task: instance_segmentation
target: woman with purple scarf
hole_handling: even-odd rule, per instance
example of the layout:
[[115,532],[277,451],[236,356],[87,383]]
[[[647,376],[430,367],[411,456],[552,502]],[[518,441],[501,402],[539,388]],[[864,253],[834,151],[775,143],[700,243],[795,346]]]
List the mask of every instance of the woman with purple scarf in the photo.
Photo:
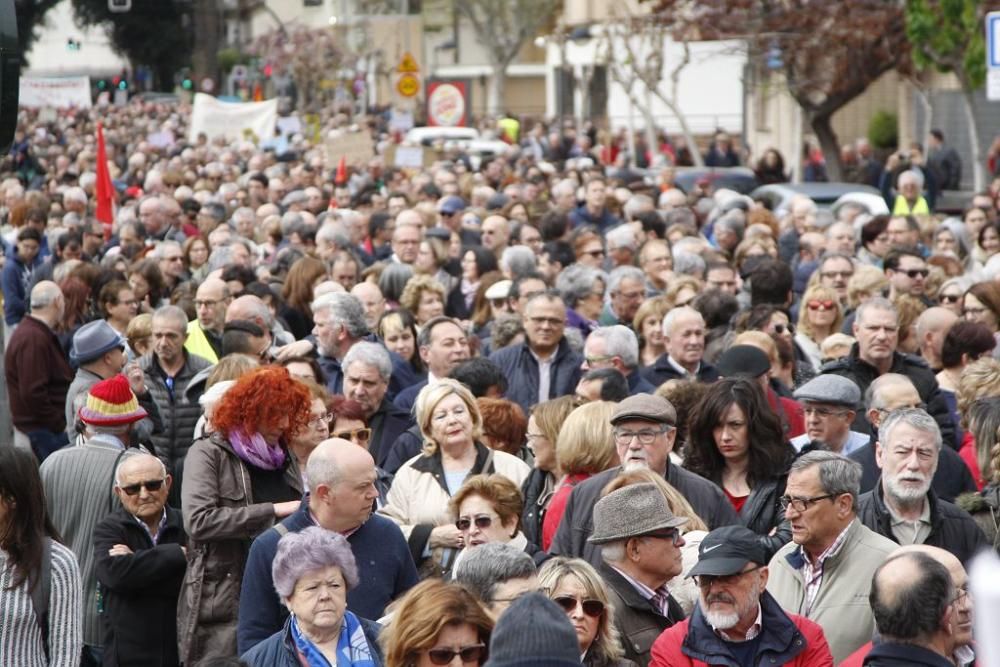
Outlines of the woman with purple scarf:
[[299,508],[303,491],[302,477],[294,457],[289,454],[286,444],[309,425],[311,400],[309,390],[281,367],[269,366],[245,374],[222,396],[213,413],[214,434],[196,441],[187,454],[181,491],[184,522],[189,538],[188,567],[178,607],[180,653],[183,664],[195,665],[205,659],[235,656],[237,615],[243,570],[253,538]]

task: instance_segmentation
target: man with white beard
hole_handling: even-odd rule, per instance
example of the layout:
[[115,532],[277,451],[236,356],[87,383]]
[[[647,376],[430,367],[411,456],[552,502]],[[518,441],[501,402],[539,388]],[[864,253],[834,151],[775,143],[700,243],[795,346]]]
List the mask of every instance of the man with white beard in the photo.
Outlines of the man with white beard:
[[700,590],[698,604],[690,617],[666,630],[653,644],[651,667],[681,667],[698,664],[753,666],[775,664],[791,667],[832,667],[833,660],[822,629],[819,625],[799,615],[785,612],[766,590],[769,572],[765,550],[754,532],[742,526],[730,526],[711,531],[700,543],[698,561],[688,575],[695,577]]
[[982,531],[966,511],[937,497],[930,485],[937,468],[939,452],[942,446],[942,436],[935,420],[924,410],[917,408],[904,408],[890,413],[879,426],[879,440],[876,446],[876,462],[883,473],[876,487],[859,498],[858,517],[870,529],[902,545],[925,544],[942,548],[952,553],[967,566],[972,557],[982,550],[991,548]]
[[687,499],[697,515],[703,518],[710,528],[738,524],[739,520],[731,504],[725,498],[719,486],[670,462],[670,454],[675,443],[677,418],[675,408],[665,398],[640,392],[619,402],[611,416],[615,443],[621,466],[599,473],[578,484],[570,494],[559,528],[549,549],[550,554],[583,558],[596,567],[600,567],[603,559],[599,547],[587,541],[593,532],[593,510],[605,486],[621,472],[639,468],[646,468],[661,475]]

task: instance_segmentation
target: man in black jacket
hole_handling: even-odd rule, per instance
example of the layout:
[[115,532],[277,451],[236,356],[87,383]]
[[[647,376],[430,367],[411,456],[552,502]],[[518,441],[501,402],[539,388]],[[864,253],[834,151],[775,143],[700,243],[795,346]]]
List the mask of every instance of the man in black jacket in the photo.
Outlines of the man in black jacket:
[[94,530],[94,545],[104,639],[103,664],[107,667],[127,666],[175,666],[179,664],[176,628],[177,600],[186,569],[186,538],[180,512],[165,505],[172,480],[159,458],[146,454],[124,455],[116,471],[114,492],[123,504],[100,522]]
[[685,306],[672,309],[664,318],[662,326],[666,352],[658,358],[652,366],[646,368],[643,374],[646,380],[656,387],[671,379],[689,379],[710,383],[719,379],[719,374],[715,368],[703,360],[705,348],[706,325],[703,316],[695,309]]
[[867,527],[900,544],[925,544],[942,548],[952,553],[966,565],[979,551],[990,547],[984,534],[969,514],[951,503],[939,499],[930,487],[937,465],[939,451],[942,445],[940,432],[933,418],[921,408],[903,408],[886,415],[879,429],[879,441],[876,447],[876,460],[882,471],[879,485],[859,498],[858,517]]
[[[841,375],[856,382],[863,395],[876,378],[886,373],[897,373],[907,376],[912,381],[928,411],[938,423],[944,442],[957,450],[958,446],[955,427],[948,407],[939,389],[935,375],[923,360],[915,356],[898,352],[898,313],[891,301],[881,297],[876,297],[861,305],[856,312],[853,333],[858,342],[852,348],[848,356],[823,366],[820,372]],[[863,415],[859,413],[852,424],[852,430],[870,434],[870,428]]]
[[666,399],[651,394],[636,394],[619,403],[612,415],[611,422],[615,429],[616,448],[622,465],[597,474],[578,484],[570,495],[558,530],[549,550],[551,554],[583,558],[596,567],[600,567],[603,560],[599,548],[587,540],[594,531],[593,511],[605,485],[624,470],[646,468],[660,474],[686,498],[694,510],[708,525],[710,529],[740,523],[737,515],[719,487],[706,479],[670,463],[669,458],[676,436],[676,410]]

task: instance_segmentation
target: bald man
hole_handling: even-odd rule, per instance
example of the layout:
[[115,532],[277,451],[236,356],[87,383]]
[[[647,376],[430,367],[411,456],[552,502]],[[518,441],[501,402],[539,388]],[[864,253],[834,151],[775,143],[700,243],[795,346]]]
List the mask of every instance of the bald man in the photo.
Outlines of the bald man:
[[365,319],[371,331],[376,331],[378,323],[386,309],[386,301],[381,291],[378,286],[366,281],[356,284],[349,292],[358,298],[361,302],[365,312]]
[[[295,338],[278,323],[267,304],[257,296],[251,295],[245,295],[236,298],[230,303],[226,311],[225,318],[226,323],[236,320],[247,320],[255,323],[266,331],[270,332],[274,345],[286,345],[295,342]],[[305,347],[306,353],[311,347]],[[294,354],[300,354],[305,353],[300,351]]]
[[51,453],[69,443],[66,429],[65,400],[74,375],[54,329],[61,322],[65,308],[65,299],[57,283],[41,280],[30,292],[31,311],[21,321],[11,336],[5,352],[5,375],[13,424],[18,431],[26,435],[40,463]]
[[[974,663],[975,659],[973,647],[974,602],[969,593],[969,583],[968,574],[959,559],[949,552],[937,547],[925,545],[906,545],[890,554],[889,559],[906,554],[923,554],[932,558],[947,569],[956,590],[956,596],[953,603],[954,609],[949,625],[949,631],[953,634],[955,647],[951,655],[952,662],[959,667],[965,667]],[[865,658],[879,640],[877,636],[874,641],[863,646],[841,663],[838,667],[862,667]]]
[[222,354],[222,336],[226,320],[227,309],[232,300],[228,285],[219,278],[207,278],[197,289],[195,300],[197,319],[188,323],[187,328],[188,336],[184,346],[189,353],[198,355],[216,364]]
[[944,340],[951,326],[959,320],[958,315],[951,310],[938,306],[926,309],[916,320],[915,325],[920,354],[934,372],[939,372],[942,368],[941,354]]
[[238,650],[241,655],[282,628],[288,613],[274,589],[270,567],[282,535],[316,525],[342,534],[347,538],[359,567],[360,583],[347,594],[348,608],[365,619],[379,619],[387,605],[417,583],[417,572],[405,538],[397,525],[390,520],[372,512],[377,498],[375,461],[366,449],[346,440],[333,438],[321,442],[310,455],[305,468],[309,492],[298,510],[279,524],[258,536],[251,546],[241,591],[238,632]]
[[160,664],[169,665],[178,664],[176,611],[178,596],[186,569],[186,537],[180,512],[166,505],[172,479],[159,459],[148,453],[124,455],[115,472],[114,492],[122,504],[95,526],[93,537],[97,579],[101,586],[103,605],[102,619],[105,656],[115,656],[119,665]]

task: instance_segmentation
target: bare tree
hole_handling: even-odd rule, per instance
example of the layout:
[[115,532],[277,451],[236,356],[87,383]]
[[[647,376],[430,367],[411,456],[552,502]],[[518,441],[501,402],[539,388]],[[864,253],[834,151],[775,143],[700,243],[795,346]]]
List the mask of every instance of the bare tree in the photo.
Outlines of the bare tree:
[[327,92],[321,89],[322,80],[333,75],[345,59],[345,49],[337,40],[332,31],[326,28],[309,29],[301,26],[295,26],[262,34],[249,47],[248,52],[263,59],[276,69],[293,77],[300,96],[300,108],[310,110],[323,101]]
[[625,90],[633,106],[643,115],[647,144],[651,150],[657,146],[655,117],[653,113],[653,98],[660,100],[677,119],[696,165],[703,166],[703,160],[684,114],[680,107],[678,93],[680,77],[683,70],[692,60],[688,42],[680,42],[684,55],[675,62],[668,62],[666,45],[673,36],[673,25],[650,15],[639,16],[631,14],[619,7],[613,10],[612,18],[605,29],[601,46],[606,54],[609,75]]
[[487,108],[489,113],[497,114],[503,111],[506,70],[526,42],[536,36],[540,29],[549,24],[557,7],[561,6],[560,0],[458,0],[455,6],[457,12],[468,20],[481,44],[485,47],[492,71],[492,82],[489,90]]

